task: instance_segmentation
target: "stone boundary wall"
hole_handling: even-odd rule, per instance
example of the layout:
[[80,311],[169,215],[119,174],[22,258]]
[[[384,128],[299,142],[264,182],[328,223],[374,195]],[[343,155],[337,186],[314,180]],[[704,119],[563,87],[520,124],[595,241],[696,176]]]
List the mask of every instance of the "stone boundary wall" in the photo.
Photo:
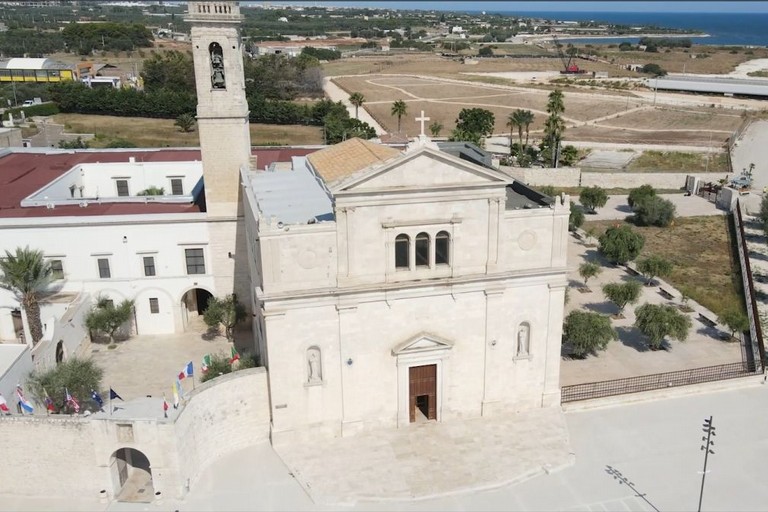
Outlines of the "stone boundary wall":
[[201,385],[189,394],[186,403],[174,418],[140,418],[132,419],[104,416],[0,416],[0,451],[3,455],[3,462],[0,466],[0,495],[41,495],[66,498],[76,495],[114,498],[119,489],[111,459],[114,452],[121,448],[136,448],[148,457],[152,471],[154,490],[168,497],[182,498],[197,481],[201,472],[220,456],[269,440],[270,412],[266,369],[254,368],[234,372]]
[[633,188],[648,184],[659,189],[681,189],[685,187],[687,176],[694,176],[705,182],[715,182],[726,177],[726,173],[631,173],[619,172],[615,173],[601,172],[582,172],[580,168],[523,168],[502,166],[501,170],[516,179],[532,186],[578,187],[599,186],[603,188]]

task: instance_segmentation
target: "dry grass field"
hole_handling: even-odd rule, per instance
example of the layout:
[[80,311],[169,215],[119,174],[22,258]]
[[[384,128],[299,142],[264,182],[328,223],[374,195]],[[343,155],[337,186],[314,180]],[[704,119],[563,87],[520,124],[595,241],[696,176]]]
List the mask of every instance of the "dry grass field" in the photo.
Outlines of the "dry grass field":
[[671,170],[675,172],[730,172],[727,154],[723,152],[713,155],[698,153],[691,153],[668,151],[644,151],[624,168],[629,172],[662,172],[666,170]]
[[646,130],[601,126],[581,126],[567,128],[565,134],[565,140],[575,140],[587,142],[597,142],[635,144],[682,145],[707,147],[712,146],[719,146],[725,143],[729,134],[716,132],[700,131],[684,131]]
[[[737,270],[732,265],[728,221],[726,216],[683,217],[675,220],[673,225],[667,228],[649,227],[632,227],[645,236],[645,243],[640,258],[652,254],[660,255],[674,262],[673,274],[666,280],[676,288],[715,313],[719,314],[733,307],[741,308],[741,301]],[[616,225],[617,221],[593,221],[585,223],[584,229],[594,228],[597,234],[601,234],[609,227]]]
[[[67,133],[92,133],[97,137],[88,143],[95,148],[104,147],[114,140],[119,139],[130,141],[138,147],[191,147],[199,146],[199,137],[197,131],[182,133],[174,124],[174,120],[145,118],[125,118],[121,117],[74,114],[59,114],[53,117],[53,122],[64,125]],[[315,126],[272,125],[250,124],[252,145],[287,145],[322,144],[322,130]]]
[[737,113],[729,113],[714,109],[685,109],[658,108],[641,111],[632,112],[617,118],[604,121],[603,125],[624,127],[628,126],[641,127],[645,129],[674,129],[707,130],[715,132],[731,132],[737,129],[742,122],[742,116]]
[[731,72],[740,64],[748,60],[763,58],[768,58],[768,48],[753,48],[748,50],[740,49],[720,49],[695,45],[687,52],[680,50],[673,50],[668,53],[664,51],[653,53],[631,51],[623,52],[613,49],[606,48],[603,52],[607,58],[612,59],[616,64],[647,63],[656,63],[670,73],[724,74]]

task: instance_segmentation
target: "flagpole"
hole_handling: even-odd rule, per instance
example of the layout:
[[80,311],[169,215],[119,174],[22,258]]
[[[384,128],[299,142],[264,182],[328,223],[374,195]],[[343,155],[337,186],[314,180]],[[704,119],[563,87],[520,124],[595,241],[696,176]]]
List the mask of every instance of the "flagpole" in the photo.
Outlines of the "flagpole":
[[110,415],[111,417],[113,412],[112,403],[112,389],[110,385],[109,392],[109,403]]

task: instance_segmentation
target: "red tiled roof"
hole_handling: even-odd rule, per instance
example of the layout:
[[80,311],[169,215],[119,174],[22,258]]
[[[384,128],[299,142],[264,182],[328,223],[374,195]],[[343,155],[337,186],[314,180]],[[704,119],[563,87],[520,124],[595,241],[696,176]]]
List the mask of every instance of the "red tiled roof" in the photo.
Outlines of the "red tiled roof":
[[[22,152],[8,154],[0,158],[0,218],[80,216],[141,214],[176,213],[191,213],[200,212],[199,206],[194,204],[130,203],[97,203],[91,202],[87,208],[82,208],[77,205],[65,206],[57,206],[51,209],[44,207],[20,207],[20,201],[65,173],[76,165],[86,163],[104,163],[127,162],[131,156],[138,162],[164,162],[201,160],[200,149],[159,149],[155,151],[89,151],[45,154]],[[252,154],[257,157],[258,168],[262,169],[274,162],[289,162],[294,156],[304,156],[317,150],[317,148],[261,148],[252,150]]]

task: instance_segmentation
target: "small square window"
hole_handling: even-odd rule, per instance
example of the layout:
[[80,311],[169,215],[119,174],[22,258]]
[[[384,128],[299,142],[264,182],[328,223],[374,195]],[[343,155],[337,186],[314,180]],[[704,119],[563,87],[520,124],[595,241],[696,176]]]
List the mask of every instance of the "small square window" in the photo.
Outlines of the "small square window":
[[123,179],[119,179],[115,181],[117,190],[118,197],[126,197],[130,195],[129,192],[128,180]]
[[157,298],[150,298],[149,300],[150,312],[151,314],[155,314],[159,313],[159,299]]
[[98,265],[99,277],[103,279],[107,279],[111,278],[111,274],[109,260],[108,258],[99,258],[97,261]]
[[59,258],[54,260],[50,260],[49,264],[50,264],[52,278],[55,280],[60,280],[64,279],[63,262]]
[[192,249],[185,249],[186,265],[188,275],[199,274],[205,274],[204,252],[202,248],[196,248]]
[[153,256],[143,257],[144,275],[148,277],[155,276],[156,274],[154,257]]
[[171,182],[171,195],[183,195],[183,180],[180,178],[173,178],[169,181]]

